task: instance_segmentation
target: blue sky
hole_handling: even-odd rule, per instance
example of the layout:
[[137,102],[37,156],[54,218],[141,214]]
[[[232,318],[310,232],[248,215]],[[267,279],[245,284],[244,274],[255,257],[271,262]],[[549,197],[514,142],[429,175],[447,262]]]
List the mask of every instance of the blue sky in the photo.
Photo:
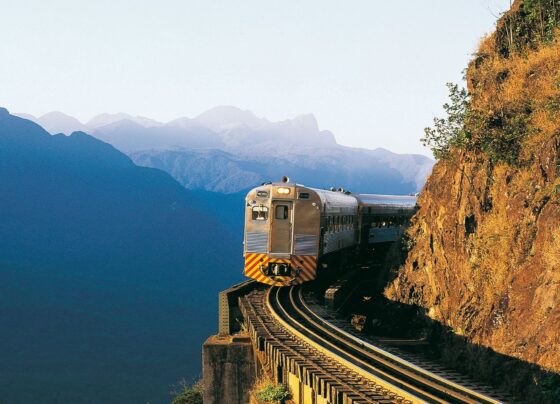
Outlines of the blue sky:
[[13,112],[25,112],[38,115],[54,110],[65,112],[84,121],[101,112],[126,112],[166,121],[182,116],[192,117],[216,105],[234,105],[273,120],[287,119],[302,113],[315,113],[321,129],[332,130],[340,144],[367,148],[384,147],[397,152],[430,153],[419,144],[423,129],[441,111],[440,107],[446,98],[445,82],[461,80],[463,70],[482,36],[492,30],[497,15],[509,6],[509,0],[431,0],[427,1],[333,0],[276,1],[262,0],[164,0],[154,1],[132,0],[93,1],[59,0],[0,0],[0,55],[0,104]]

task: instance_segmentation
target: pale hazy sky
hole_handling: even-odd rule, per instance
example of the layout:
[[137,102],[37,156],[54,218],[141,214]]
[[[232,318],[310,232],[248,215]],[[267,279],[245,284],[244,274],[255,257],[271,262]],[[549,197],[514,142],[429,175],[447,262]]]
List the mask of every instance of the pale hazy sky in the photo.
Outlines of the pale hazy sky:
[[126,112],[165,121],[182,116],[192,117],[216,105],[234,105],[273,120],[287,119],[302,113],[315,113],[321,129],[332,130],[340,144],[367,148],[384,147],[397,152],[427,153],[418,140],[446,98],[446,81],[461,81],[461,74],[482,35],[492,30],[496,15],[509,6],[509,0],[282,0],[157,0],[0,0],[0,104],[13,112],[25,112],[38,115],[54,110],[62,111],[84,121],[101,112]]

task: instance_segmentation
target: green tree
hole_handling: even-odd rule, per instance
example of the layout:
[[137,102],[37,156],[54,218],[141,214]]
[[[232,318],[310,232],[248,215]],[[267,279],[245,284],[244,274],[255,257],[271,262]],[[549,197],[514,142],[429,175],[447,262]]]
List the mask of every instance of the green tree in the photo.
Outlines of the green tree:
[[443,107],[447,115],[447,118],[434,118],[434,123],[433,127],[424,128],[424,136],[420,139],[423,145],[429,147],[432,151],[436,159],[445,159],[450,157],[451,150],[455,147],[465,147],[470,141],[472,137],[470,133],[466,128],[465,123],[469,110],[469,95],[467,90],[454,83],[446,83],[449,90],[449,102],[444,104]]

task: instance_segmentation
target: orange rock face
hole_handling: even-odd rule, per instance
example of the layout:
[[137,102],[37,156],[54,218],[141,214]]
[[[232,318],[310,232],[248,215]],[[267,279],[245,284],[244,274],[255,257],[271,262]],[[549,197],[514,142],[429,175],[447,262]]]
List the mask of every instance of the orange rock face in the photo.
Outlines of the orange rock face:
[[[419,198],[419,209],[408,232],[411,240],[408,258],[397,277],[384,291],[389,299],[424,307],[431,318],[448,326],[471,342],[489,347],[497,352],[539,365],[546,369],[560,372],[560,43],[552,41],[526,46],[521,52],[499,53],[500,28],[509,21],[503,19],[498,25],[498,32],[482,41],[478,55],[469,67],[467,77],[472,109],[485,116],[522,118],[524,123],[520,138],[517,164],[493,159],[483,150],[473,147],[454,150],[451,158],[437,163]],[[493,136],[511,135],[512,127],[498,121],[492,130]],[[518,1],[508,15],[511,21],[516,21],[522,2]],[[485,135],[480,128],[471,128],[475,137]]]

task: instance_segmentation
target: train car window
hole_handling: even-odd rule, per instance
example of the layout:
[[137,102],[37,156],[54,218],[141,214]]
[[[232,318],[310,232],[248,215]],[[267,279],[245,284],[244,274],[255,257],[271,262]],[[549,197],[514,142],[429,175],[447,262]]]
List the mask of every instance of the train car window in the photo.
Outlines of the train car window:
[[268,218],[268,208],[264,206],[254,206],[252,209],[252,220],[259,221],[266,221]]
[[268,220],[268,207],[264,206],[254,206],[252,210],[252,219],[258,221],[264,221]]
[[301,199],[309,199],[309,193],[305,192],[301,192],[298,194],[298,198]]
[[284,220],[288,218],[288,207],[284,205],[277,205],[275,209],[275,219]]

